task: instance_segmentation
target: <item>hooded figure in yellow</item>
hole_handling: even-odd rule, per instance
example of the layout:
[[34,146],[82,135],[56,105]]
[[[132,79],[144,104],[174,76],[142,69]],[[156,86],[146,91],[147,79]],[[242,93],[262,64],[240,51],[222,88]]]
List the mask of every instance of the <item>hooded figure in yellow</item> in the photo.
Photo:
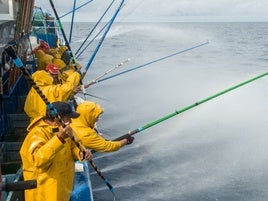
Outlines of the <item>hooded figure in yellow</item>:
[[48,64],[52,63],[52,59],[55,58],[51,55],[47,54],[42,50],[37,50],[36,55],[38,66],[37,65],[37,70],[45,70],[45,68]]
[[[73,186],[74,174],[74,161],[83,159],[92,160],[92,153],[88,150],[82,150],[85,152],[81,152],[80,150],[71,139],[73,131],[70,126],[66,124],[64,128],[58,125],[57,120],[54,116],[48,115],[41,118],[37,118],[27,127],[28,133],[24,140],[24,141],[20,150],[20,154],[22,161],[22,167],[24,180],[37,180],[37,188],[25,191],[25,201],[69,201]],[[73,111],[71,106],[67,103],[63,102],[57,102],[52,104],[62,119],[64,123],[70,123],[71,118],[76,118],[80,115]]]
[[98,120],[99,116],[103,113],[103,109],[101,108],[99,104],[93,102],[87,101],[85,101],[78,105],[76,111],[81,115],[77,118],[72,120],[71,126],[76,132],[77,136],[83,145],[87,148],[100,152],[109,152],[116,151],[122,147],[127,144],[131,144],[133,142],[134,138],[130,136],[129,137],[128,139],[124,139],[120,141],[114,141],[106,140],[101,136],[98,134],[95,128],[95,124]]
[[[33,73],[32,77],[34,81],[39,87],[49,102],[62,101],[67,101],[79,84],[81,75],[77,72],[75,72],[70,76],[68,78],[64,84],[59,84],[55,85],[51,83],[53,83],[53,79],[51,75],[45,71],[35,71],[37,72]],[[26,98],[24,109],[25,112],[29,117],[31,121],[35,118],[41,116],[45,116],[46,112],[46,105],[34,88],[31,88]]]

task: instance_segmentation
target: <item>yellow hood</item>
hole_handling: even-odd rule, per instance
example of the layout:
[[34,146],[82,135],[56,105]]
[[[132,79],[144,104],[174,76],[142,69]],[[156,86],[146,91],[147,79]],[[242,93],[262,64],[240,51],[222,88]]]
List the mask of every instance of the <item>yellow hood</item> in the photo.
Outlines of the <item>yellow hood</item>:
[[101,108],[99,104],[93,102],[87,101],[85,101],[79,105],[78,106],[76,110],[80,115],[79,118],[75,119],[72,119],[72,121],[76,126],[81,125],[92,128],[93,130],[94,126],[94,125],[97,120],[97,119],[102,112],[103,114],[103,109]]
[[32,77],[34,81],[37,85],[41,87],[43,86],[52,85],[53,81],[53,78],[44,70],[40,70],[36,71],[36,72],[32,74]]
[[45,52],[42,50],[37,50],[35,54],[36,58],[39,59],[43,57],[44,55],[45,57]]

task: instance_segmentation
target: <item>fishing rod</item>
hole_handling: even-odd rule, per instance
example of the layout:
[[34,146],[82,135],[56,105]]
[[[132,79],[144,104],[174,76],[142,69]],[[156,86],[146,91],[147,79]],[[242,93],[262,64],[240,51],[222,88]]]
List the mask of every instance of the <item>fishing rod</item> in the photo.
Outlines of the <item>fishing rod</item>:
[[82,47],[83,47],[85,43],[91,35],[101,21],[111,7],[112,5],[115,1],[116,0],[113,0],[104,12],[100,18],[94,26],[83,42],[80,46],[75,53],[75,55],[77,55]]
[[110,21],[107,27],[105,32],[104,33],[97,46],[91,57],[88,62],[88,63],[85,68],[86,70],[84,74],[86,74],[86,73],[88,70],[96,55],[105,38],[113,23],[116,17],[123,5],[124,1],[125,0],[122,0],[120,4]]
[[[114,68],[110,69],[104,73],[93,80],[88,84],[84,85],[84,89],[88,88],[89,86],[99,81],[97,80],[104,76],[116,69],[123,65],[125,63],[129,61],[130,60],[128,57],[128,59],[122,62],[116,66]],[[84,94],[83,93],[84,97],[87,95],[101,99],[102,99],[102,98],[88,94],[85,92],[85,89],[84,92],[82,91]]]
[[241,83],[233,86],[222,91],[206,98],[197,102],[194,103],[174,112],[167,115],[161,118],[151,122],[134,130],[128,132],[127,134],[121,136],[113,140],[115,141],[119,141],[123,139],[127,138],[128,135],[133,135],[138,133],[153,126],[162,122],[177,115],[200,105],[217,97],[227,93],[235,89],[252,82],[263,77],[268,75],[268,72],[267,72],[248,80]]
[[[163,57],[149,62],[127,70],[121,72],[107,77],[99,80],[98,83],[120,75],[127,73],[146,66],[160,61],[177,55],[191,50],[205,45],[209,43],[208,40],[207,42],[191,47],[178,52],[176,52],[167,56],[165,56]],[[93,84],[95,84],[94,82]]]
[[[115,197],[114,188],[113,187],[103,175],[101,172],[98,172],[96,171],[103,180],[108,187],[111,192],[112,192],[114,199],[115,201]],[[93,160],[89,161],[89,162],[93,168],[95,168],[95,164],[91,161]],[[100,176],[101,175],[103,176]]]
[[[57,114],[57,110],[52,106],[54,105],[50,103],[47,98],[39,87],[34,81],[30,74],[26,69],[23,64],[20,58],[18,58],[12,46],[7,46],[9,47],[5,47],[4,51],[12,58],[15,65],[21,70],[25,77],[30,83],[32,87],[33,87],[40,97],[45,103],[47,107],[49,110],[50,114],[54,115],[58,121],[61,125],[61,126],[65,127],[65,124],[58,113]],[[84,155],[86,149],[78,139],[76,136],[75,132],[73,132],[73,137],[72,135],[71,139],[80,150]],[[107,179],[105,179],[105,178],[101,172],[93,162],[92,159],[90,164],[91,164],[93,168],[104,181],[107,186],[108,186],[109,190],[111,185],[110,185]],[[112,192],[113,194],[115,193],[113,192]]]
[[97,83],[99,79],[111,72],[115,70],[123,65],[127,62],[131,60],[130,59],[129,57],[128,59],[124,61],[112,68],[105,72],[101,75],[94,79],[89,83],[83,86],[86,88],[87,88],[91,85]]
[[80,50],[80,52],[77,56],[76,54],[76,58],[79,58],[82,54],[89,46],[99,35],[104,29],[105,28],[108,26],[109,22],[107,22],[99,31],[92,39],[90,42],[89,40],[89,42],[86,46],[86,48],[85,46],[81,52]]
[[70,30],[69,37],[69,43],[71,43],[73,29],[73,25],[75,10],[76,4],[76,0],[74,0],[73,7],[72,17]]

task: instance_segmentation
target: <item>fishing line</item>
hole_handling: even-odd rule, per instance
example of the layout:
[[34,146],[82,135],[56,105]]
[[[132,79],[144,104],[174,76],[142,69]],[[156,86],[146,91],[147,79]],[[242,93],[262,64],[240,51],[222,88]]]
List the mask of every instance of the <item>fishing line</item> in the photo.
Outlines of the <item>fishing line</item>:
[[[136,5],[134,6],[130,6],[134,8],[132,10],[127,12],[127,15],[120,17],[123,18],[124,18],[124,21],[126,19],[131,15],[135,12],[133,11],[136,11],[137,8],[141,6],[144,2],[144,0],[140,0],[139,2],[135,1]],[[119,19],[118,22],[122,22],[123,20]]]
[[72,17],[70,30],[69,37],[69,43],[71,43],[73,28],[73,26],[74,22],[73,24],[75,11],[76,5],[76,0],[74,0],[73,4],[73,8]]
[[[116,0],[113,0],[104,12],[100,18],[94,26],[83,42],[80,46],[75,53],[75,55],[77,55],[82,47],[83,47],[85,43],[91,35],[93,31],[94,31],[101,21],[102,19],[106,14],[111,7],[112,5],[115,1]],[[84,48],[83,51],[85,50]]]
[[[12,46],[7,46],[9,47],[5,47],[4,51],[12,58],[14,63],[22,72],[27,80],[29,81],[31,85],[36,91],[41,98],[45,103],[51,114],[54,115],[60,124],[60,125],[64,127],[65,125],[59,114],[58,114],[56,109],[52,106],[54,105],[50,103],[47,98],[43,93],[37,84],[36,84],[31,76],[27,70],[25,69],[23,64],[20,58],[18,58]],[[104,176],[98,168],[93,162],[94,161],[90,161],[90,165],[91,164],[93,168],[104,181],[110,190],[112,189],[113,190],[112,186]],[[73,135],[71,138],[72,140],[82,153],[86,153],[85,152],[86,149],[78,139],[74,131],[73,130]],[[114,196],[114,191],[111,191],[113,194]]]
[[268,75],[268,72],[267,72],[248,80],[241,83],[233,86],[217,93],[204,99],[194,103],[174,112],[167,115],[163,117],[149,123],[134,130],[128,132],[127,134],[121,136],[113,140],[115,141],[119,141],[123,139],[127,138],[128,135],[133,135],[138,133],[142,131],[160,123],[179,114],[198,106],[215,98],[236,89],[263,77]]
[[77,7],[73,10],[72,10],[61,16],[59,17],[62,18],[77,10],[81,8],[82,7],[83,7],[89,3],[93,1],[94,0],[89,0],[89,1]]
[[108,26],[109,22],[107,22],[101,29],[92,39],[93,40],[89,41],[89,42],[86,46],[86,48],[85,46],[81,52],[80,50],[80,52],[77,56],[76,54],[76,58],[79,58],[93,41],[97,38],[104,29]]
[[107,77],[99,80],[98,83],[120,75],[127,73],[146,66],[163,60],[171,57],[188,51],[202,46],[207,44],[209,43],[207,40],[207,42],[194,46],[190,48],[188,48],[178,52],[176,52],[167,56],[154,60],[149,62],[127,70],[121,72]]
[[97,53],[105,38],[113,23],[117,15],[121,9],[124,3],[124,0],[122,0],[120,4],[110,21],[105,31],[96,48],[88,62],[88,63],[85,68],[86,69],[85,73],[87,72]]

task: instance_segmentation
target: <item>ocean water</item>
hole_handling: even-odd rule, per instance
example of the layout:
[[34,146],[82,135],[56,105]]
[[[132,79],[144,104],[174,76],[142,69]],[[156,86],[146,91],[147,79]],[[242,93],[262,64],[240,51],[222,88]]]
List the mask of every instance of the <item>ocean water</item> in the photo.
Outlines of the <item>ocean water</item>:
[[[258,201],[268,201],[268,173],[267,169],[268,161],[268,104],[268,77],[263,77],[243,86],[223,94],[134,135],[135,139],[134,143],[112,153],[95,153],[94,162],[113,186],[117,201]],[[85,96],[87,100],[91,100],[99,103],[106,110],[98,123],[99,130],[109,139],[113,139],[145,125],[162,117],[200,101],[238,84],[262,74],[268,72],[268,23],[254,23],[115,23],[112,27],[104,42],[87,72],[83,82],[87,83],[129,58],[128,62],[107,75],[105,77],[151,62],[175,53],[178,54],[143,67],[100,82],[90,87],[87,92],[92,95],[100,97]],[[92,170],[91,177],[94,197],[95,201],[113,200],[113,196],[101,178]],[[71,45],[74,53],[89,31],[90,23],[80,23],[75,26]],[[93,50],[89,49],[84,52],[78,60],[82,65],[86,66]],[[209,44],[180,53],[179,52],[207,42]],[[97,40],[92,43],[92,49],[98,42]]]

